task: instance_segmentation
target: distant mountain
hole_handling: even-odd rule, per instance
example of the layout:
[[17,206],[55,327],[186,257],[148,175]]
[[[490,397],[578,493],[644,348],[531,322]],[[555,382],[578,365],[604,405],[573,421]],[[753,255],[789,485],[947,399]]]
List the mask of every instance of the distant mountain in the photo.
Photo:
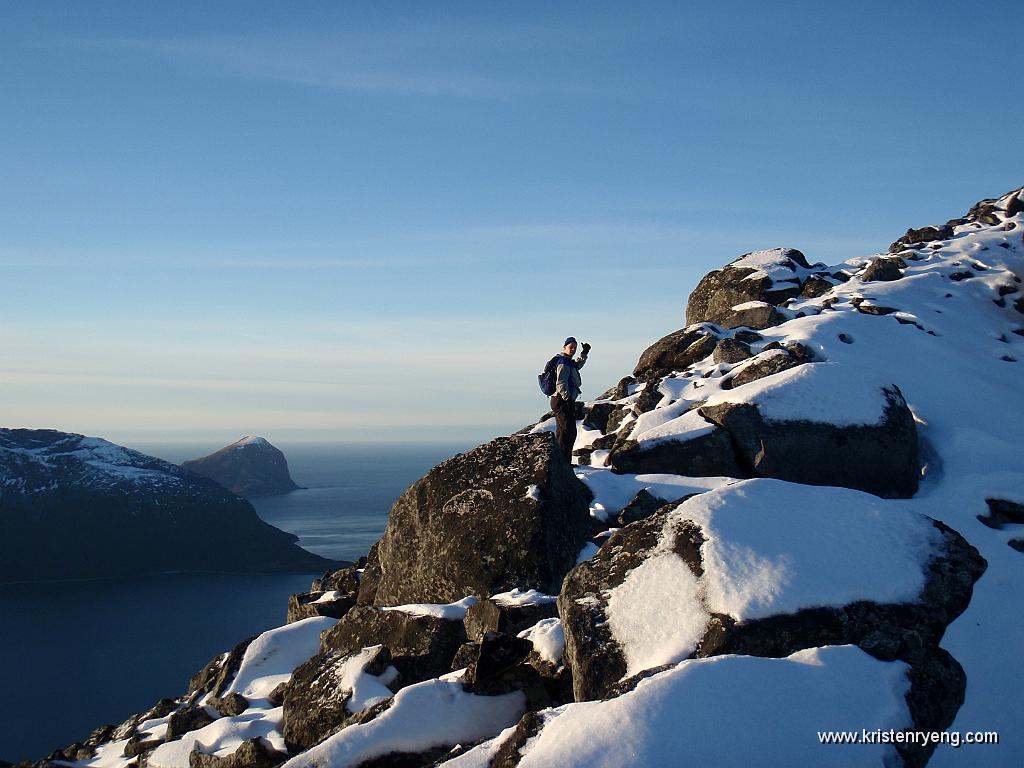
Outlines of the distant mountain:
[[262,437],[246,436],[208,456],[183,462],[181,468],[213,480],[234,493],[247,498],[284,494],[300,488],[291,478],[286,460],[282,452]]
[[174,572],[322,572],[333,563],[296,546],[297,537],[261,521],[250,504],[217,484],[168,462],[96,438],[52,430],[0,429],[0,582],[78,579]]

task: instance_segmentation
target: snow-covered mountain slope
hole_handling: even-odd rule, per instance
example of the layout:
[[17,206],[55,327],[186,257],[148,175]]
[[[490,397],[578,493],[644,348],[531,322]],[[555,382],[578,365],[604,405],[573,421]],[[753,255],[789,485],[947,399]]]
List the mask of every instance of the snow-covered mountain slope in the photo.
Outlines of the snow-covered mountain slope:
[[300,549],[296,537],[260,521],[250,504],[211,481],[192,474],[171,463],[95,438],[49,430],[0,429],[0,522],[4,527],[0,546],[0,581],[58,580],[197,570],[258,572],[282,570],[316,573],[332,563]]
[[[1024,760],[1019,689],[1024,678],[1021,578],[1024,574],[1023,368],[1024,362],[1024,190],[976,205],[967,216],[939,227],[910,230],[885,253],[835,264],[812,263],[793,248],[756,252],[706,276],[691,297],[686,326],[644,350],[632,375],[584,407],[572,470],[589,491],[589,502],[572,488],[572,476],[549,438],[551,418],[442,464],[403,494],[383,546],[375,546],[360,567],[328,574],[295,602],[305,617],[210,662],[183,697],[54,755],[81,766],[125,768],[141,753],[152,768],[410,765],[494,768],[513,766],[811,765],[1016,766]],[[590,510],[591,534],[553,601],[529,561],[560,541],[550,521],[576,519]],[[396,608],[386,598],[411,554],[444,561],[444,568],[417,568],[419,584]],[[452,600],[445,606],[422,605],[416,591]],[[998,744],[967,744],[975,733],[998,733]],[[574,522],[574,544],[586,528]]]

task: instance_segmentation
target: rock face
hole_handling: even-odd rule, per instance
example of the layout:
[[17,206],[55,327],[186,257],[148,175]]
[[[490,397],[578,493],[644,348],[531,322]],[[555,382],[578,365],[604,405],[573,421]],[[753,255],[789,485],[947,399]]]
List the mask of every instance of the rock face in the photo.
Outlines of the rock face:
[[297,537],[260,521],[251,505],[210,480],[193,475],[172,464],[95,438],[49,430],[0,430],[0,520],[4,533],[0,540],[0,582],[110,577],[158,573],[167,571],[322,572],[333,564],[296,546]]
[[377,548],[377,562],[369,562],[360,591],[360,601],[383,605],[410,603],[450,603],[472,594],[484,597],[515,588],[532,588],[555,593],[589,535],[589,493],[557,451],[550,433],[500,438],[438,465],[400,497],[390,512],[387,529]]
[[282,452],[262,437],[247,436],[205,457],[181,463],[182,468],[215,481],[233,493],[248,498],[283,494],[300,488],[290,476],[287,462]]

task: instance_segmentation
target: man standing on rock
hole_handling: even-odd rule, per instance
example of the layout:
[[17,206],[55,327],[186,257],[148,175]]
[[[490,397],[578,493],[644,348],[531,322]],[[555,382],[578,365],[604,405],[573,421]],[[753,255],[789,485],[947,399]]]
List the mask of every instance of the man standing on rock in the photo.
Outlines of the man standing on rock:
[[557,429],[556,437],[560,448],[567,461],[572,462],[572,452],[577,433],[576,420],[576,401],[581,393],[581,379],[579,371],[586,362],[591,346],[587,343],[582,344],[582,353],[578,359],[573,359],[577,349],[577,340],[573,337],[568,337],[564,342],[562,354],[558,356],[555,376],[556,380],[556,392],[551,398],[551,408],[555,416]]

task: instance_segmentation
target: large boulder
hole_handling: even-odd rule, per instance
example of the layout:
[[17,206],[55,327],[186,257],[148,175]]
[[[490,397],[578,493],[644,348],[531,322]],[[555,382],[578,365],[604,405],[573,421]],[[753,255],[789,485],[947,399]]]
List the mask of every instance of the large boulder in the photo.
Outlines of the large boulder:
[[[800,294],[803,281],[809,276],[811,268],[801,251],[788,248],[778,248],[746,254],[720,270],[715,270],[704,277],[689,297],[686,312],[686,324],[709,322],[726,327],[749,326],[753,323],[766,322],[761,327],[778,324],[777,319],[768,310]],[[751,302],[764,302],[769,308],[755,319],[752,313],[750,317],[738,317],[733,308]]]
[[917,490],[920,474],[918,437],[914,419],[899,388],[871,377],[856,379],[857,373],[833,362],[800,366],[712,397],[698,411],[705,419],[727,431],[744,476],[769,477],[813,485],[829,485],[859,489],[887,498],[911,497]]
[[920,515],[885,507],[873,496],[846,489],[803,486],[768,480],[749,480],[683,501],[617,532],[595,557],[577,566],[567,577],[558,601],[566,638],[565,661],[571,666],[576,700],[598,699],[623,690],[621,681],[686,659],[731,653],[775,657],[818,646],[852,644],[883,660],[902,659],[914,665],[926,650],[936,648],[947,625],[963,611],[986,564],[975,549],[950,528]]
[[502,437],[441,463],[403,493],[390,511],[387,528],[363,575],[359,602],[366,602],[372,588],[372,603],[380,606],[410,603],[450,603],[469,595],[487,596],[517,588],[533,588],[555,594],[589,536],[589,493],[560,454],[550,433]]

